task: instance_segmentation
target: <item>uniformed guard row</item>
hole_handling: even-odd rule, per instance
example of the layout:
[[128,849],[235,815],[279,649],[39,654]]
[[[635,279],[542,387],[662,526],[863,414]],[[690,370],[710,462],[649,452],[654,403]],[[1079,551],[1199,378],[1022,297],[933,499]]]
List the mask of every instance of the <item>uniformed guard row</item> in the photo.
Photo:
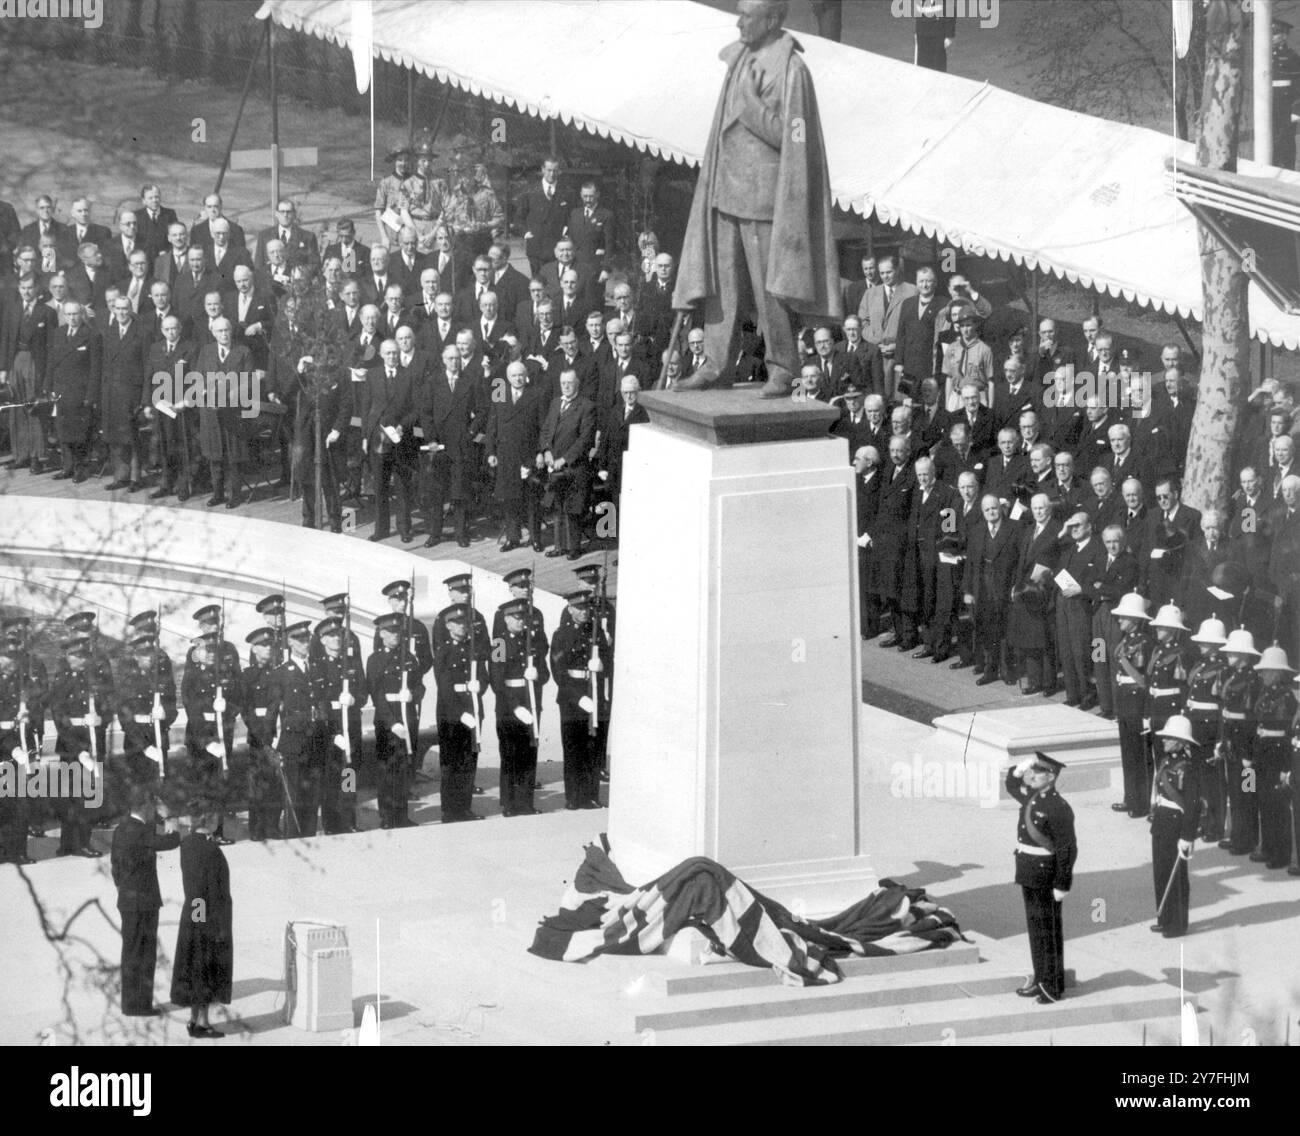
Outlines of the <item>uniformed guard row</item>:
[[[435,683],[443,822],[482,819],[471,807],[490,691],[500,762],[500,802],[505,817],[533,814],[544,687],[553,679],[563,748],[566,809],[599,808],[610,707],[614,613],[601,564],[578,570],[581,586],[573,591],[552,639],[533,600],[532,570],[521,568],[505,577],[512,597],[496,611],[491,629],[475,605],[473,576],[467,572],[445,580],[450,602],[427,628],[413,613],[414,580],[395,580],[382,590],[392,609],[374,620],[374,649],[363,663],[347,592],[324,598],[325,619],[286,624],[284,594],[267,595],[255,608],[267,623],[246,636],[247,662],[225,635],[225,610],[208,603],[193,614],[198,626],[178,686],[173,661],[158,647],[158,614],[148,610],[128,620],[127,654],[112,661],[98,638],[95,612],[80,612],[65,621],[70,637],[53,678],[31,647],[31,620],[11,617],[0,628],[0,747],[10,786],[39,773],[47,719],[55,725],[57,765],[78,768],[77,783],[97,788],[95,793],[0,794],[0,859],[28,864],[28,836],[43,836],[55,813],[61,825],[57,855],[99,856],[90,839],[92,826],[109,827],[125,814],[131,784],[150,783],[173,814],[190,813],[196,801],[222,801],[224,817],[246,800],[250,839],[356,832],[358,779],[374,781],[381,828],[410,827],[409,797],[422,763],[420,714],[429,674]],[[171,731],[181,708],[185,711],[183,756],[171,757]],[[361,711],[368,701],[373,707],[374,747],[363,746]],[[110,745],[109,722],[120,725],[121,747]],[[236,728],[242,718],[247,749],[235,749]],[[229,844],[222,824],[213,835]]]

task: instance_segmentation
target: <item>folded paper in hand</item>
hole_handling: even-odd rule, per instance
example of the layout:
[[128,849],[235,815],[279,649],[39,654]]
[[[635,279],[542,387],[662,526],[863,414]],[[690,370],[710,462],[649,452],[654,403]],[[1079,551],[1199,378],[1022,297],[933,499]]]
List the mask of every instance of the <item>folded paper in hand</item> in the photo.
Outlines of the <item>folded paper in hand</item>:
[[1080,586],[1073,576],[1067,571],[1063,569],[1056,574],[1054,579],[1058,587],[1062,593],[1068,596],[1080,594],[1081,590]]

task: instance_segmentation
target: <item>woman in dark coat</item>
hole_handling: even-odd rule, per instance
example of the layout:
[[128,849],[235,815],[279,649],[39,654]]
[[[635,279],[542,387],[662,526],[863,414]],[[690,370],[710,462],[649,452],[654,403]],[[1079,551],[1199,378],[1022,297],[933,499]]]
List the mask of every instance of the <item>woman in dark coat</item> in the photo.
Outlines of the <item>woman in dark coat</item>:
[[231,997],[233,961],[232,910],[228,866],[223,852],[212,836],[219,814],[210,814],[196,820],[195,829],[181,841],[180,854],[184,899],[176,946],[170,1000],[177,1005],[191,1007],[188,1035],[197,1038],[217,1038],[225,1035],[209,1025],[209,1003],[229,1004]]

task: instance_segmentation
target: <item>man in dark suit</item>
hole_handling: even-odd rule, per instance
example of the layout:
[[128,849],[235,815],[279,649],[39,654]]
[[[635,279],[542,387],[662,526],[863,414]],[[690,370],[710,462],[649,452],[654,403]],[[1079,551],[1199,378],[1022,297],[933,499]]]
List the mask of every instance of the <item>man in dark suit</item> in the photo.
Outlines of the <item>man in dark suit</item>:
[[41,194],[35,201],[36,219],[18,231],[15,248],[27,245],[39,249],[41,236],[49,236],[54,239],[56,250],[63,250],[64,259],[57,267],[62,268],[70,267],[75,262],[77,247],[73,242],[71,234],[67,225],[55,219],[55,203],[49,195]]
[[150,308],[145,314],[146,326],[150,342],[157,342],[163,338],[162,323],[169,316],[174,315],[180,321],[181,339],[188,341],[193,339],[192,324],[188,314],[181,311],[173,302],[172,289],[162,281],[154,280],[150,287]]
[[1104,529],[1113,524],[1118,525],[1123,532],[1125,507],[1124,502],[1109,473],[1105,468],[1099,467],[1093,469],[1088,482],[1092,492],[1080,502],[1080,507],[1090,515],[1093,531],[1104,534]]
[[547,159],[542,163],[540,184],[534,185],[521,196],[517,214],[517,223],[525,238],[525,251],[529,261],[531,274],[536,275],[562,235],[570,212],[570,203],[559,187],[559,163],[554,159]]
[[[1158,480],[1155,487],[1156,509],[1152,510],[1147,518],[1142,544],[1145,554],[1140,564],[1140,591],[1157,605],[1169,602],[1181,603],[1181,588],[1186,548],[1200,529],[1201,512],[1181,502],[1181,487],[1177,479],[1165,477]],[[1171,541],[1167,538],[1176,533],[1181,538]]]
[[451,503],[456,538],[460,547],[468,547],[467,504],[472,494],[473,437],[482,429],[481,422],[488,408],[480,401],[481,389],[474,376],[462,373],[462,360],[456,344],[444,346],[440,371],[429,378],[421,419],[424,440],[422,449],[431,455],[425,501],[429,532],[424,548],[434,547],[440,542],[443,523],[444,504]]
[[[1093,671],[1100,715],[1111,720],[1115,715],[1114,670],[1110,663],[1122,636],[1118,621],[1110,614],[1124,595],[1136,590],[1138,578],[1138,565],[1135,557],[1125,547],[1125,535],[1122,525],[1115,523],[1099,528],[1106,555],[1099,558],[1091,584],[1092,619]],[[1096,650],[1097,644],[1104,644],[1104,650]]]
[[997,680],[1001,664],[1012,578],[1016,566],[1021,530],[1004,519],[998,498],[986,493],[979,504],[984,523],[972,528],[963,577],[964,602],[971,607],[973,618],[973,660],[980,685],[987,685]]
[[153,390],[145,370],[149,343],[142,321],[136,319],[126,298],[120,295],[113,303],[112,321],[105,327],[102,337],[102,366],[99,402],[101,431],[113,461],[114,479],[108,487],[109,493],[128,488],[133,492],[141,487],[142,454],[139,440],[140,416],[146,392]]
[[[168,227],[168,248],[158,254],[154,259],[152,269],[153,278],[164,282],[174,289],[178,278],[185,273],[187,265],[187,254],[190,244],[190,237],[183,223],[177,222]],[[211,237],[207,244],[199,247],[211,248]],[[134,213],[129,215],[134,223]]]
[[992,406],[996,427],[999,431],[1005,427],[1010,427],[1017,432],[1021,414],[1028,410],[1036,412],[1042,396],[1042,390],[1028,381],[1024,364],[1018,359],[1011,358],[1004,362],[1002,379],[995,381],[992,387]]
[[410,376],[398,366],[399,349],[395,340],[385,339],[378,350],[382,366],[370,372],[364,383],[352,383],[351,417],[360,418],[361,448],[369,457],[376,504],[375,529],[369,539],[376,542],[387,539],[390,534],[392,488],[395,476],[397,484],[397,506],[396,527],[403,543],[411,542],[411,501],[413,494],[414,429],[419,419],[419,410]]
[[1087,474],[1097,467],[1106,465],[1112,453],[1109,440],[1109,428],[1118,422],[1118,414],[1107,407],[1102,399],[1091,395],[1085,402],[1085,421],[1074,447],[1076,466],[1080,473]]
[[239,267],[245,266],[252,270],[252,260],[244,246],[233,244],[229,222],[221,218],[212,222],[211,229],[212,246],[207,251],[208,264],[217,288],[225,296],[233,296],[235,292],[235,273]]
[[935,461],[935,468],[938,480],[955,491],[960,474],[973,471],[982,482],[987,467],[985,459],[975,451],[971,444],[969,423],[964,417],[958,417],[949,425],[948,435],[929,450]]
[[[47,396],[47,361],[49,342],[57,327],[57,316],[38,299],[36,278],[28,273],[19,278],[17,291],[0,294],[0,377],[8,380],[14,402],[24,404]],[[34,474],[41,474],[46,457],[46,418],[30,407],[20,406],[9,414],[9,424],[14,470],[29,466]]]
[[867,394],[878,393],[883,395],[885,388],[883,359],[877,346],[864,340],[861,333],[861,321],[855,313],[845,317],[843,325],[845,340],[840,346],[840,352],[848,365],[852,381]]
[[48,387],[58,398],[58,413],[55,417],[63,467],[54,480],[74,478],[78,484],[86,479],[85,463],[88,453],[92,418],[99,399],[102,368],[102,349],[100,336],[87,326],[82,305],[71,300],[62,305],[67,327],[53,330],[49,343],[48,362]]
[[598,410],[604,413],[623,408],[621,395],[626,389],[623,380],[634,376],[638,381],[638,390],[648,389],[657,377],[652,375],[648,367],[636,357],[632,335],[626,331],[620,331],[614,336],[613,355],[607,373],[602,373],[599,384]]
[[571,271],[575,274],[575,286],[572,292],[580,322],[591,309],[603,309],[604,290],[590,270],[577,264],[574,243],[565,236],[555,246],[555,260],[544,265],[538,275],[545,283],[548,296],[559,306],[562,299],[566,294],[562,284],[565,273]]
[[489,248],[488,255],[491,266],[491,285],[499,300],[500,312],[504,318],[513,320],[520,304],[529,300],[529,278],[510,264],[511,250],[508,244],[498,241]]
[[234,328],[231,320],[223,316],[217,319],[211,328],[215,341],[199,349],[195,370],[207,377],[204,402],[199,408],[199,441],[201,454],[209,463],[212,495],[207,502],[208,508],[224,503],[228,510],[240,505],[241,466],[249,459],[245,422],[238,400],[232,397],[228,386],[225,406],[213,396],[217,380],[214,376],[222,374],[251,375],[253,368],[252,356],[247,348],[233,343]]
[[1204,620],[1218,613],[1220,605],[1206,589],[1212,584],[1215,570],[1233,557],[1234,550],[1225,536],[1225,527],[1222,516],[1216,509],[1206,509],[1202,515],[1200,529],[1187,548],[1184,558],[1183,579],[1180,592],[1182,597],[1185,620],[1189,627],[1199,627]]
[[[528,282],[524,298],[515,307],[512,321],[526,349],[538,332],[540,319],[540,310],[543,305],[551,308],[551,301],[547,295],[544,283],[537,277]],[[620,287],[626,290],[625,294],[630,297],[630,287],[625,284]],[[630,312],[630,302],[627,306]]]
[[399,283],[389,283],[384,296],[378,305],[379,309],[378,333],[381,339],[394,339],[399,328],[409,322],[404,300],[404,289]]
[[549,369],[549,361],[560,349],[560,328],[556,325],[554,306],[548,297],[537,308],[538,323],[522,329],[521,344],[526,356],[539,362],[544,376],[550,382]]
[[343,275],[355,277],[364,272],[369,263],[371,249],[356,239],[354,222],[349,218],[342,218],[336,225],[337,240],[326,246],[322,259],[339,258]]
[[255,262],[256,268],[267,269],[266,245],[272,240],[279,239],[284,247],[285,259],[290,268],[300,263],[313,264],[318,260],[318,247],[315,235],[298,224],[296,208],[291,200],[281,198],[276,207],[277,223],[262,230],[258,235]]
[[127,298],[133,313],[148,318],[148,309],[152,306],[149,301],[149,291],[151,283],[148,257],[143,249],[137,249],[131,256],[128,266],[128,275],[117,279],[113,285],[119,293]]
[[[186,501],[193,490],[192,462],[193,458],[192,444],[197,432],[197,409],[172,406],[170,394],[166,402],[171,413],[165,412],[156,405],[145,405],[143,414],[152,424],[157,442],[161,469],[159,485],[150,495],[150,500],[159,500],[170,495],[174,489],[180,502]],[[178,367],[181,377],[190,369],[198,354],[193,344],[182,338],[182,322],[176,314],[168,313],[161,321],[158,340],[151,342],[146,359],[146,377],[161,373],[168,375],[174,382]]]
[[998,497],[1009,510],[1017,497],[1015,487],[1024,480],[1028,472],[1028,458],[1019,451],[1019,435],[1014,425],[1004,425],[997,433],[997,451],[985,461],[984,491]]
[[156,830],[156,811],[151,792],[145,785],[134,785],[131,790],[130,815],[117,825],[113,835],[111,856],[112,876],[117,889],[117,905],[122,921],[121,978],[121,1004],[123,1015],[153,1017],[161,1013],[154,1005],[153,988],[157,949],[158,914],[162,904],[156,864],[156,852],[176,849],[180,842],[177,819],[168,817],[161,835]]
[[250,264],[245,263],[236,268],[233,275],[235,294],[230,308],[235,327],[234,343],[248,347],[256,369],[265,370],[267,366],[270,338],[275,324],[276,307],[272,296],[256,293],[254,272]]
[[363,268],[358,278],[362,303],[381,307],[389,285],[396,282],[391,267],[392,255],[386,247],[376,245],[371,250],[368,266]]
[[1074,460],[1070,452],[1062,451],[1054,454],[1052,466],[1054,478],[1046,490],[1053,503],[1057,516],[1062,519],[1068,517],[1081,510],[1087,511],[1087,501],[1093,496],[1090,485],[1075,476]]
[[21,228],[16,211],[10,202],[0,199],[0,256],[6,264],[10,254],[15,250]]
[[1093,676],[1091,635],[1095,578],[1106,558],[1106,551],[1100,539],[1093,534],[1088,514],[1080,509],[1067,519],[1061,535],[1070,537],[1070,544],[1062,550],[1058,563],[1058,572],[1068,573],[1070,580],[1059,587],[1056,609],[1057,645],[1067,694],[1066,705],[1089,711],[1097,705],[1097,695],[1090,687]]
[[[191,243],[201,246],[210,252],[213,244],[211,233],[211,223],[222,217],[228,222],[230,231],[230,242],[233,247],[247,251],[246,234],[242,226],[228,218],[224,218],[222,200],[219,194],[213,193],[204,197],[203,208],[204,216],[194,224],[189,235]],[[169,243],[171,238],[169,231]]]
[[486,429],[485,448],[487,464],[493,471],[493,497],[503,512],[502,552],[512,551],[522,545],[521,525],[526,520],[535,549],[541,550],[538,519],[536,461],[543,406],[537,388],[528,384],[527,365],[521,361],[512,361],[506,368],[507,386],[501,397],[491,399]]
[[414,295],[420,288],[421,275],[429,265],[428,257],[418,252],[416,231],[408,226],[403,226],[399,233],[397,250],[390,254],[388,262],[388,283],[400,285],[405,296]]
[[901,605],[908,521],[916,480],[910,461],[912,453],[908,438],[895,434],[888,441],[889,460],[882,470],[878,502],[873,528],[870,532],[875,590],[881,613],[892,613],[892,636],[880,642],[880,646],[908,650],[915,649],[916,643]]
[[80,197],[73,202],[70,208],[71,221],[68,226],[69,240],[65,248],[66,253],[75,256],[75,250],[85,243],[95,243],[103,250],[107,250],[113,242],[113,233],[105,226],[91,221],[91,206],[88,198]]
[[861,262],[863,277],[851,281],[845,286],[843,296],[845,313],[857,313],[867,288],[880,283],[875,255],[864,252]]
[[161,191],[157,185],[147,184],[141,188],[141,207],[135,211],[137,222],[137,239],[148,253],[151,261],[168,246],[168,227],[179,220],[174,210],[161,205]]
[[328,313],[334,327],[349,339],[354,340],[360,335],[362,326],[361,311],[360,285],[354,280],[348,280],[343,283],[340,289],[340,306]]
[[964,384],[960,390],[962,408],[953,414],[955,419],[966,421],[970,434],[970,443],[972,451],[980,462],[995,450],[996,428],[994,414],[988,407],[981,404],[979,387],[973,384]]
[[581,206],[570,211],[565,231],[566,236],[573,242],[575,250],[575,263],[593,279],[603,281],[607,276],[605,266],[608,257],[614,250],[614,218],[611,210],[600,204],[599,187],[590,181],[583,184],[580,191]]
[[939,566],[939,540],[953,525],[960,499],[954,487],[937,481],[935,463],[931,458],[922,458],[913,463],[917,486],[913,492],[907,527],[902,605],[908,625],[908,639],[916,640],[918,629],[925,628],[924,645],[914,658],[931,658],[935,653],[930,637],[934,629]]
[[938,368],[936,328],[936,321],[948,298],[937,293],[937,279],[933,268],[921,267],[916,274],[916,295],[903,300],[899,317],[894,362],[904,368],[904,377],[912,381],[914,390],[917,382],[934,374]]
[[596,434],[596,408],[592,401],[579,396],[579,376],[571,365],[560,370],[558,378],[559,391],[546,412],[539,437],[539,457],[547,472],[546,492],[553,502],[555,546],[546,552],[547,557],[566,555],[571,561],[581,558],[581,523],[586,510],[591,478],[590,456]]
[[106,291],[113,282],[98,246],[88,243],[79,247],[77,253],[79,264],[66,273],[69,295],[79,303],[91,309],[97,319],[105,316],[104,299]]
[[648,413],[638,401],[641,384],[634,372],[628,371],[619,378],[619,402],[606,410],[599,434],[596,462],[598,478],[605,484],[611,500],[617,509],[621,499],[621,484],[623,460],[630,440],[630,430],[633,425],[650,421]]
[[[1033,377],[1040,387],[1044,385],[1043,380],[1064,367],[1074,367],[1076,363],[1075,354],[1071,348],[1061,343],[1056,320],[1049,318],[1040,319],[1038,334],[1038,349]],[[1085,364],[1076,369],[1092,369]]]
[[435,294],[433,318],[426,318],[427,306],[427,291],[422,298],[420,309],[420,327],[418,338],[421,347],[433,361],[441,360],[443,350],[448,346],[454,346],[456,337],[461,327],[453,315],[453,299],[450,293],[442,291]]
[[476,332],[476,337],[488,354],[495,354],[503,337],[508,334],[515,334],[515,328],[504,319],[500,318],[499,298],[496,293],[489,291],[480,296],[478,316],[477,320],[473,326]]
[[1145,555],[1143,543],[1148,511],[1145,501],[1146,489],[1136,478],[1129,477],[1119,484],[1119,492],[1125,506],[1118,520],[1125,530],[1128,548],[1136,556],[1140,568]]
[[[809,360],[818,366],[820,373],[818,398],[827,401],[842,394],[846,385],[853,376],[851,366],[846,358],[837,352],[832,329],[828,324],[814,328],[813,336],[814,356]],[[701,331],[701,346],[703,341]]]
[[187,270],[177,278],[172,288],[172,301],[176,308],[190,319],[197,333],[201,326],[206,329],[207,323],[204,314],[204,301],[208,292],[215,290],[216,280],[207,263],[205,251],[201,247],[191,246],[187,251]]
[[1129,426],[1121,422],[1111,426],[1108,432],[1111,454],[1101,464],[1110,472],[1113,482],[1122,489],[1124,480],[1132,478],[1140,482],[1147,502],[1154,503],[1154,478],[1151,465],[1133,451],[1132,434]]
[[478,322],[480,315],[480,299],[482,295],[491,291],[491,263],[486,255],[475,258],[473,262],[473,282],[454,294],[452,314],[461,326],[471,326]]

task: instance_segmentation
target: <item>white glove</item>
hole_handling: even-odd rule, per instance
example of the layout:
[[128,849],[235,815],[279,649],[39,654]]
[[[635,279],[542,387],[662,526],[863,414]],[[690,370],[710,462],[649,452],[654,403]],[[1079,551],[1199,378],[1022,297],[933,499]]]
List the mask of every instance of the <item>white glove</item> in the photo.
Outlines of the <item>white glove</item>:
[[166,716],[164,708],[160,705],[151,708],[150,715],[151,720],[156,721],[164,721]]
[[1021,760],[1015,767],[1013,771],[1017,777],[1022,777],[1032,766],[1035,760],[1032,756]]
[[393,735],[405,741],[409,736],[407,728],[403,724],[399,723],[392,726],[391,731]]
[[1064,890],[1057,888],[1053,888],[1053,897],[1056,902],[1059,903],[1063,902],[1068,893]]
[[524,669],[523,677],[526,681],[535,682],[539,680],[539,673],[536,667],[530,666]]
[[589,695],[584,695],[579,700],[578,706],[585,712],[589,714],[593,711],[594,705]]
[[211,756],[219,759],[225,757],[225,750],[219,741],[210,741],[205,747],[205,751]]
[[399,691],[398,696],[398,701],[402,703],[411,703],[413,700],[413,693],[408,689]]
[[1190,859],[1192,851],[1192,841],[1179,839],[1178,844],[1178,850],[1180,858]]
[[338,441],[340,435],[338,429],[331,429],[326,438],[325,443],[327,447],[331,446]]
[[340,692],[338,700],[341,708],[350,708],[355,705],[355,698],[350,692],[345,690]]
[[89,728],[96,728],[104,721],[100,715],[94,713],[85,715],[84,722],[85,726]]
[[223,714],[227,707],[226,699],[222,696],[218,696],[213,701],[213,711],[218,714]]
[[346,754],[348,750],[348,746],[347,741],[342,734],[334,735],[334,745],[341,751]]
[[514,713],[515,717],[522,723],[526,725],[531,725],[534,721],[532,713],[527,707],[520,706],[515,708]]
[[460,722],[468,729],[474,730],[477,725],[477,720],[474,715],[467,711],[460,716]]
[[157,764],[162,765],[162,753],[156,746],[150,745],[144,751],[145,755]]
[[1152,720],[1148,717],[1142,719],[1142,725],[1143,731],[1150,731],[1152,727]]
[[598,656],[594,656],[589,660],[588,669],[593,673],[601,673],[605,670],[603,661]]
[[314,358],[309,355],[300,358],[297,368],[298,373],[301,374],[305,372],[306,367],[314,362]]
[[482,680],[474,680],[466,682],[467,692],[477,695],[481,695],[484,689],[484,684]]
[[81,766],[89,772],[94,772],[95,768],[95,764],[88,751],[82,751],[78,756],[78,760]]
[[871,542],[871,538],[869,534],[863,533],[857,540],[858,547],[865,548],[870,546]]
[[28,765],[28,757],[26,751],[20,746],[12,748],[11,755],[20,768],[26,768]]

